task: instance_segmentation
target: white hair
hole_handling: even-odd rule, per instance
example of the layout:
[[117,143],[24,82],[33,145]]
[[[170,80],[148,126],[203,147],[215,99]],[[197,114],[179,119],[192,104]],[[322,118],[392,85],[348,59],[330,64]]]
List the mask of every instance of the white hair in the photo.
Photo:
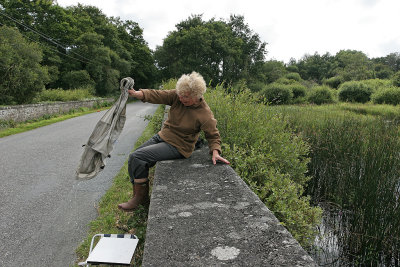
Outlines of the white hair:
[[184,74],[181,76],[177,82],[176,87],[177,94],[180,96],[188,92],[192,97],[196,97],[200,99],[202,96],[206,91],[206,84],[203,77],[198,73],[193,71],[190,75]]

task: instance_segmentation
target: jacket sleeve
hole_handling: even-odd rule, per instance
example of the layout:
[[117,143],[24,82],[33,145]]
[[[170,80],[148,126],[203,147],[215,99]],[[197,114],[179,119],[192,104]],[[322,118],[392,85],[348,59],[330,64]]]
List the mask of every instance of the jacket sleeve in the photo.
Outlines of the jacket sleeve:
[[161,104],[172,105],[172,104],[177,96],[176,94],[176,90],[175,89],[171,90],[165,90],[145,89],[141,89],[144,95],[144,97],[142,100],[143,102],[147,102],[155,104]]
[[213,116],[211,113],[211,118],[209,118],[206,122],[201,125],[201,129],[205,134],[206,140],[207,138],[209,149],[211,154],[213,150],[217,149],[220,155],[221,153],[221,140],[219,131],[216,126],[217,125],[217,121]]

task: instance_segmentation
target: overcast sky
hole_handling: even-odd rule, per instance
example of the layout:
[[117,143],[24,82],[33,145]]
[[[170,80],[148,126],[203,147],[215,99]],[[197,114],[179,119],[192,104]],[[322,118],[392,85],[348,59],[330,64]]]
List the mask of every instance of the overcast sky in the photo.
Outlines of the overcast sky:
[[267,59],[275,59],[287,63],[292,57],[298,60],[306,54],[313,54],[317,51],[320,55],[328,52],[333,55],[343,49],[349,49],[363,51],[369,58],[385,56],[394,52],[400,52],[400,0],[238,0],[200,0],[196,1],[184,0],[106,0],[102,1],[88,0],[57,0],[59,5],[65,7],[79,3],[98,7],[108,16],[119,17],[124,20],[130,20],[138,22],[143,31],[144,38],[152,50],[162,44],[169,31],[174,31],[176,24],[186,19],[192,14],[203,14],[203,19],[208,20],[212,18],[228,20],[231,14],[243,15],[247,24],[254,32],[259,34],[261,40],[267,43]]

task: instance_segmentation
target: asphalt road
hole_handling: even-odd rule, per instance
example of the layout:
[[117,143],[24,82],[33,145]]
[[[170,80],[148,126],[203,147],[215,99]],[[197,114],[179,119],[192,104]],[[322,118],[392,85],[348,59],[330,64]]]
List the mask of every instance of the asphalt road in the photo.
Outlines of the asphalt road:
[[111,158],[107,159],[105,169],[90,181],[76,181],[75,172],[83,151],[82,144],[85,144],[98,121],[105,112],[94,113],[60,122],[16,135],[0,138],[0,266],[70,266],[76,261],[75,248],[86,238],[89,222],[97,217],[97,213],[95,207],[101,197],[112,184],[112,179],[119,171],[148,122],[144,120],[144,115],[153,114],[158,106],[139,102],[127,105],[127,119],[124,128],[111,153]]

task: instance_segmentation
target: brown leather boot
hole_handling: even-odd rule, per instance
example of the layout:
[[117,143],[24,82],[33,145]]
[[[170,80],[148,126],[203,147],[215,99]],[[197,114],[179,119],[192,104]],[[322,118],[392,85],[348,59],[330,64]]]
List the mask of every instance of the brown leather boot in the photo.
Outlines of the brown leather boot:
[[133,185],[133,189],[134,195],[129,201],[124,203],[118,204],[118,208],[122,210],[127,212],[132,211],[136,209],[141,205],[148,205],[150,201],[149,196],[149,181],[147,180],[146,182],[138,183],[134,183]]

